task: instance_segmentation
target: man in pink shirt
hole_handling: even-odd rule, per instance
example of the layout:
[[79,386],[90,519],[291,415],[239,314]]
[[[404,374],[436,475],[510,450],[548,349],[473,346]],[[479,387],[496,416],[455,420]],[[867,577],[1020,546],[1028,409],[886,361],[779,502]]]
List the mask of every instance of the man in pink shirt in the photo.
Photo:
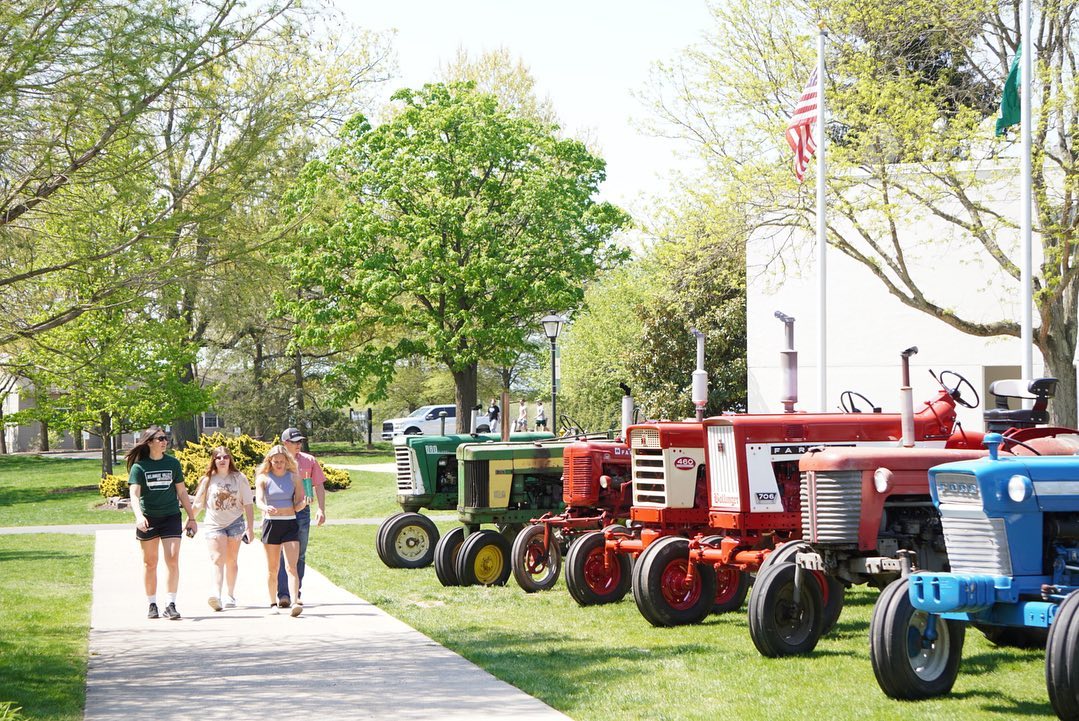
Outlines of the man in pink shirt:
[[[306,437],[296,428],[289,428],[281,433],[282,444],[296,460],[300,479],[311,478],[316,502],[316,525],[320,526],[325,523],[325,475],[317,460],[311,455],[302,451],[302,443]],[[299,540],[300,546],[298,564],[298,572],[301,588],[305,569],[305,556],[309,537],[311,520],[310,513],[310,498],[309,505],[295,514],[299,529]],[[291,605],[286,574],[283,563],[279,566],[278,585],[278,606],[287,608]]]

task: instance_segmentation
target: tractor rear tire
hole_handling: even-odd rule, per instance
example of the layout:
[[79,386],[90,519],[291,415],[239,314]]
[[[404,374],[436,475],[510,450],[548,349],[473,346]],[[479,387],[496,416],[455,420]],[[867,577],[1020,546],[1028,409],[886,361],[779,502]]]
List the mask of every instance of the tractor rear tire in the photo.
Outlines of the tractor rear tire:
[[600,531],[594,531],[583,535],[573,542],[568,551],[565,564],[566,584],[571,597],[581,606],[598,605],[618,602],[623,599],[630,588],[631,563],[628,554],[614,554],[611,563],[605,568],[604,553],[605,535]]
[[432,520],[420,513],[402,513],[391,518],[382,534],[382,543],[383,551],[391,567],[410,569],[421,568],[430,565],[433,559],[434,548],[439,538],[439,531]]
[[[740,609],[746,598],[750,584],[750,574],[734,568],[716,568],[716,596],[710,613],[717,614],[727,613]],[[718,545],[724,537],[716,535],[703,538],[701,544]]]
[[1061,603],[1050,626],[1046,648],[1045,674],[1049,698],[1053,709],[1061,719],[1070,720],[1079,719],[1079,593],[1071,592]]
[[392,558],[388,555],[387,550],[384,544],[386,532],[392,522],[396,519],[405,514],[398,512],[386,518],[380,525],[376,534],[375,545],[376,552],[379,558],[388,568],[396,568]]
[[459,552],[456,563],[457,577],[460,585],[465,586],[477,585],[490,586],[504,586],[511,572],[510,555],[511,549],[509,541],[499,532],[488,529],[472,534],[466,539]]
[[1023,627],[1001,626],[974,623],[974,627],[983,633],[986,639],[998,647],[1005,647],[1025,649],[1047,648],[1048,635],[1049,629],[1040,627]]
[[520,587],[528,593],[550,590],[556,584],[561,572],[562,558],[561,550],[552,530],[548,549],[544,550],[544,535],[545,525],[535,524],[526,528],[518,534],[513,543],[511,553],[511,560],[513,576]]
[[749,628],[752,641],[762,655],[773,658],[810,653],[814,649],[821,635],[823,626],[823,602],[821,586],[810,572],[803,572],[799,597],[795,599],[795,577],[798,569],[794,563],[788,561],[777,564],[758,574],[749,605]]
[[640,612],[653,626],[666,627],[699,623],[710,613],[716,598],[716,574],[712,564],[696,564],[693,582],[687,585],[685,581],[689,567],[689,540],[680,536],[670,536],[653,541],[638,560],[639,570],[634,576],[633,594]]
[[457,526],[441,537],[435,546],[433,559],[436,576],[443,586],[460,586],[456,570],[456,563],[465,535],[465,527]]
[[958,674],[966,628],[963,623],[936,617],[937,639],[924,648],[924,634],[929,614],[914,608],[909,598],[909,579],[903,578],[889,585],[878,598],[872,613],[870,628],[870,655],[875,676],[881,688],[889,697],[901,700],[916,700],[940,696],[950,691]]

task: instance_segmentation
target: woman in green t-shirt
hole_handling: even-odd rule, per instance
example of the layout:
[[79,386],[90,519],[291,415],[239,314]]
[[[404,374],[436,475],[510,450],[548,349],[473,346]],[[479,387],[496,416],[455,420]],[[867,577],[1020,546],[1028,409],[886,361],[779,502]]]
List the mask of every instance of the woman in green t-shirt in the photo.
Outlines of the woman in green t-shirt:
[[[194,511],[184,483],[182,467],[177,458],[166,455],[169,439],[167,434],[158,426],[151,426],[141,433],[139,442],[126,454],[131,504],[136,520],[136,536],[141,545],[144,568],[144,585],[149,605],[148,618],[158,618],[161,614],[172,620],[178,620],[180,615],[175,606],[179,577],[179,554],[181,530],[181,504],[187,514],[186,530],[191,537],[197,530]],[[156,592],[159,549],[163,549],[167,575],[168,604],[162,614],[158,613]]]

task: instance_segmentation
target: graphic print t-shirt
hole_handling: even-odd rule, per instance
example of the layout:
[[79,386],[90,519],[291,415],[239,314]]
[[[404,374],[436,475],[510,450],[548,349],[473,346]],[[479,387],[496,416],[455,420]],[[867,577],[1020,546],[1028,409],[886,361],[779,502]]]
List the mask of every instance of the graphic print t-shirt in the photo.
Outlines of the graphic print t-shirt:
[[244,513],[244,506],[253,502],[253,492],[245,475],[237,471],[222,477],[216,475],[210,478],[206,494],[206,511],[205,522],[208,527],[221,529],[226,528]]
[[180,507],[174,484],[184,481],[181,463],[174,457],[167,455],[156,462],[148,457],[133,464],[129,476],[129,485],[137,484],[141,487],[140,507],[145,515],[157,517],[167,516],[179,513]]

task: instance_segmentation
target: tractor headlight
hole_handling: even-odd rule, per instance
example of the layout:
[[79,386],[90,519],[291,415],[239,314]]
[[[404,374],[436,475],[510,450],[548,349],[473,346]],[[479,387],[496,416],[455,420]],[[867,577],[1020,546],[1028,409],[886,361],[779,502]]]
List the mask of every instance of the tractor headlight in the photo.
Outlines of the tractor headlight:
[[882,494],[888,491],[891,487],[893,474],[890,469],[884,468],[879,468],[875,470],[873,477],[875,490]]
[[1021,475],[1014,475],[1008,480],[1007,487],[1007,495],[1013,502],[1020,503],[1025,501],[1031,497],[1033,490],[1031,481],[1028,477]]

